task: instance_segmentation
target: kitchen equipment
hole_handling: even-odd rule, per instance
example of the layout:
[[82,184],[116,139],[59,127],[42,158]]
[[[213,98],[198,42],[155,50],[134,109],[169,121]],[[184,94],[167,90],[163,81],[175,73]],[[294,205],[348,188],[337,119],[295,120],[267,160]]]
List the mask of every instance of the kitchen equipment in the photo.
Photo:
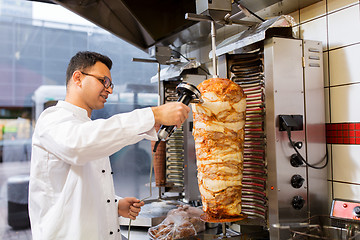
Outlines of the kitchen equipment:
[[300,223],[292,223],[274,224],[273,228],[274,227],[282,229],[288,229],[291,233],[291,239],[297,240],[308,239],[345,240],[360,239],[360,220],[359,216],[360,212],[360,203],[358,202],[340,199],[333,199],[332,204],[330,216],[320,215],[322,216],[313,216]]
[[[166,172],[165,179],[160,180],[166,183],[159,187],[159,198],[164,199],[174,199],[189,203],[195,206],[199,205],[200,194],[198,189],[197,180],[197,171],[195,159],[194,140],[191,133],[192,129],[192,114],[190,111],[188,119],[183,124],[181,128],[177,128],[171,136],[167,138],[165,149],[165,160],[164,158]],[[169,66],[168,69],[161,75],[160,90],[161,88],[160,95],[161,103],[173,102],[178,100],[177,88],[180,84],[185,82],[196,86],[201,82],[206,79],[206,75],[202,75],[202,69],[200,69],[198,65],[194,65],[190,68],[180,64],[177,71],[177,65]]]
[[[214,0],[210,1],[204,0],[158,1],[152,0],[143,0],[139,1],[127,0],[110,1],[106,0],[88,0],[84,1],[70,0],[32,0],[59,4],[94,23],[124,40],[145,51],[154,45],[159,46],[165,46],[172,45],[178,48],[187,43],[194,43],[206,37],[210,30],[210,25],[183,19],[186,13],[200,13],[208,10],[214,18],[223,10],[226,12],[230,10],[237,20],[245,18],[245,14],[236,7],[238,1],[244,7],[256,13],[261,12],[266,19],[276,16],[280,13],[287,14],[321,1],[322,0],[303,0],[299,1],[289,0],[241,0],[237,1],[221,0]],[[232,9],[228,9],[229,3],[233,6]],[[200,9],[197,5],[204,5]],[[222,26],[218,25],[217,29]]]
[[[288,229],[274,227],[278,224],[299,223],[306,221],[313,216],[328,215],[329,211],[327,181],[327,170],[324,161],[326,157],[325,130],[325,114],[323,84],[322,42],[297,39],[292,38],[287,29],[270,28],[276,19],[265,24],[263,28],[259,29],[257,37],[253,39],[251,34],[245,38],[233,39],[226,45],[226,40],[217,46],[219,77],[231,79],[242,87],[247,97],[247,102],[244,149],[244,162],[242,204],[243,212],[249,217],[230,225],[233,230],[243,233],[260,232],[267,232],[270,239],[289,239],[293,233]],[[179,182],[171,182],[167,171],[167,187],[161,188],[161,197],[171,196],[192,204],[201,204],[197,186],[194,140],[192,134],[192,118],[188,117],[175,141],[167,141],[166,160],[167,167],[173,159],[184,172],[177,175]],[[325,166],[321,169],[314,169],[304,164],[299,158],[288,138],[288,132],[281,127],[280,116],[286,116],[285,120],[295,120],[289,123],[290,127],[291,139],[298,151],[310,165]],[[164,79],[161,83],[162,87],[161,95],[165,101],[176,101],[174,97],[176,82]],[[176,141],[176,147],[184,146],[181,151],[170,150]]]
[[[286,32],[277,33],[275,29],[271,29],[273,35],[284,37],[271,37],[265,30],[263,39],[257,40],[247,38],[220,44],[217,54],[222,53],[218,56],[220,77],[227,77],[242,86],[247,97],[246,123],[245,127],[243,189],[242,203],[243,212],[248,215],[248,219],[232,224],[232,228],[240,232],[245,231],[256,226],[260,229],[268,229],[270,239],[288,239],[293,235],[289,229],[278,228],[276,224],[295,224],[303,222],[313,216],[326,215],[330,209],[328,205],[327,174],[326,166],[325,122],[322,59],[322,47],[320,42],[296,39],[286,36]],[[310,165],[321,166],[321,169],[314,169],[304,164],[299,158],[298,153],[294,150],[293,144]],[[289,127],[289,132],[282,128],[281,119],[287,119]],[[293,145],[288,141],[290,132]],[[299,162],[298,166],[292,163]]]
[[[196,100],[201,102],[201,94],[199,90],[195,86],[190,83],[182,82],[177,86],[176,90],[179,97],[177,101],[187,105],[192,101]],[[162,125],[159,130],[158,135],[159,141],[163,141],[167,140],[170,135],[176,130],[176,126],[168,126]],[[156,149],[157,145],[155,145],[154,150],[155,153]]]

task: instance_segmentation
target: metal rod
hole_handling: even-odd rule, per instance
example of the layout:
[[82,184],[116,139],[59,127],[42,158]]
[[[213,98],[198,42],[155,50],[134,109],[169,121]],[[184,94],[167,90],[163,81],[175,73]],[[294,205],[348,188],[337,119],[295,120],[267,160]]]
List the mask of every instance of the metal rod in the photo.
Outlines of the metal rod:
[[214,73],[213,77],[216,78],[218,77],[217,69],[216,52],[216,35],[215,22],[213,21],[211,21],[211,32],[212,48],[212,59],[214,71]]
[[132,60],[133,62],[137,62],[152,63],[158,63],[158,61],[154,59],[149,59],[137,58],[133,58]]
[[[154,160],[155,156],[155,152],[152,152],[152,156],[150,169],[149,182],[149,196],[145,197],[139,201],[143,201],[152,197],[152,176]],[[127,239],[130,240],[130,238],[131,224],[132,220],[130,218],[128,228],[128,234]]]
[[211,17],[210,16],[197,14],[191,13],[187,13],[185,14],[185,18],[186,20],[199,21],[213,21]]
[[222,223],[222,227],[223,237],[224,240],[226,237],[226,223]]
[[160,95],[161,97],[160,91],[161,87],[160,86],[160,77],[161,65],[162,64],[158,63],[158,106],[162,105],[161,104],[161,99]]

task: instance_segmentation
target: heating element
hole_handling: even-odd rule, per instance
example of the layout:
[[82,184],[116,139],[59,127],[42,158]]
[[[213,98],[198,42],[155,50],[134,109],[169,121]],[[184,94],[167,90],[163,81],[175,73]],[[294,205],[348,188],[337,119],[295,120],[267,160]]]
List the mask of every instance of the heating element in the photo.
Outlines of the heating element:
[[[166,185],[179,192],[183,192],[184,182],[184,136],[182,127],[175,130],[175,132],[171,135],[166,143],[166,155]],[[164,97],[164,103],[172,102],[176,102],[178,100],[178,96],[176,92],[176,85],[172,82],[167,82],[164,91],[165,92]]]
[[242,212],[248,215],[248,219],[259,220],[258,222],[265,226],[267,207],[266,192],[265,194],[267,176],[265,162],[265,145],[264,122],[265,115],[264,94],[264,82],[263,61],[262,52],[258,51],[252,53],[237,55],[229,55],[228,58],[230,79],[242,87],[246,96],[247,105],[246,114],[244,148],[244,162],[242,198]]

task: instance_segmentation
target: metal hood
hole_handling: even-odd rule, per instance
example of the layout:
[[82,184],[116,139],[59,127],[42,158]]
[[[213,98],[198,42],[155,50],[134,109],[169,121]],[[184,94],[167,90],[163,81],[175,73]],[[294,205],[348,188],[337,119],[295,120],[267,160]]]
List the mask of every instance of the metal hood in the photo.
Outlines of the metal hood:
[[[196,13],[196,0],[93,0],[34,0],[32,1],[50,2],[58,4],[81,16],[135,46],[145,51],[150,47],[155,45],[160,46],[167,46],[172,45],[177,48],[186,43],[205,40],[209,35],[210,31],[210,24],[206,22],[196,22],[185,19],[185,13]],[[240,0],[232,2],[238,2],[253,12],[257,12],[270,6],[277,5],[277,10],[265,15],[266,18],[273,17],[278,13],[286,14],[319,1],[321,0]],[[246,16],[241,12],[236,3],[232,3],[232,13],[238,20]],[[218,23],[217,28],[222,27]]]
[[50,0],[60,5],[92,22],[102,28],[114,34],[122,39],[143,50],[145,50],[168,37],[177,33],[196,23],[184,19],[185,14],[189,12],[196,12],[195,0],[140,0],[136,1],[132,0]]

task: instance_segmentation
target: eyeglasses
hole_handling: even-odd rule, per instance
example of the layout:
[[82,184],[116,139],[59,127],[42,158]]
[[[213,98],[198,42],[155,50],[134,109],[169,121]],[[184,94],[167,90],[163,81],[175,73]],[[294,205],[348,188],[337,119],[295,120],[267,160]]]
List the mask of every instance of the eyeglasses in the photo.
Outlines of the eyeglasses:
[[82,74],[90,76],[95,78],[101,82],[104,86],[106,89],[110,87],[112,89],[114,88],[114,84],[111,81],[107,76],[102,77],[104,78],[98,77],[96,76],[88,73],[82,72],[81,72]]

